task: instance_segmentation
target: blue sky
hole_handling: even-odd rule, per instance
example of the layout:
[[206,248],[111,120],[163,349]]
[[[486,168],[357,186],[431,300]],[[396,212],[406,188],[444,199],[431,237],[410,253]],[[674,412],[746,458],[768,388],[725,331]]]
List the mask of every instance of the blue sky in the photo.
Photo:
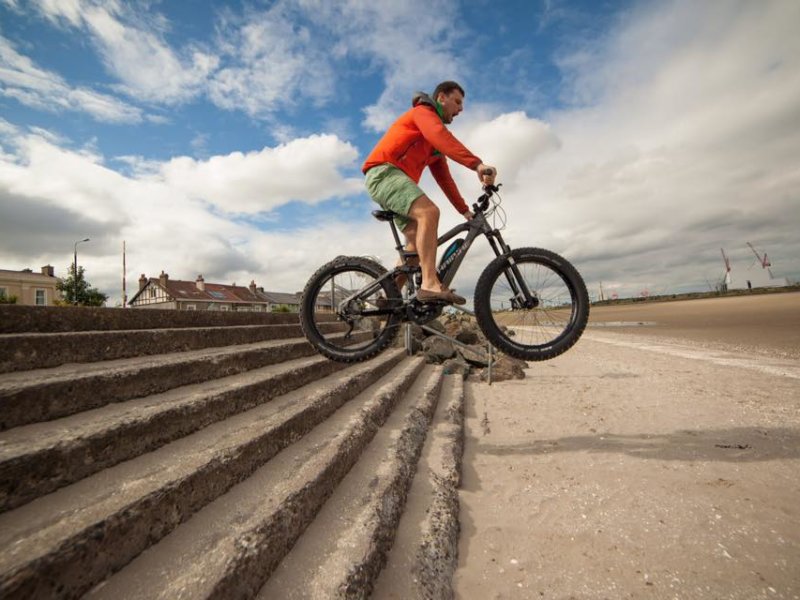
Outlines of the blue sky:
[[[119,301],[122,240],[127,242],[129,291],[141,272],[154,277],[163,269],[173,278],[245,284],[252,280],[274,291],[297,291],[317,265],[339,254],[371,254],[393,263],[389,231],[368,216],[373,206],[364,193],[359,166],[386,126],[407,107],[414,90],[430,91],[442,79],[458,79],[467,90],[466,109],[451,127],[455,134],[501,174],[511,246],[544,246],[566,255],[578,265],[593,292],[602,286],[623,296],[707,288],[723,271],[720,246],[733,258],[735,274],[745,279],[753,267],[747,240],[769,253],[776,274],[800,278],[799,212],[800,100],[800,5],[795,0],[686,2],[672,1],[382,2],[299,0],[283,2],[0,0],[0,268],[17,269],[52,264],[64,275],[76,239],[93,238],[80,249],[89,280]],[[478,251],[454,283],[468,294],[489,254]],[[477,195],[474,175],[454,165],[457,180],[467,200]],[[449,206],[427,176],[421,184],[446,212]],[[457,224],[459,216],[447,211],[441,228]]]

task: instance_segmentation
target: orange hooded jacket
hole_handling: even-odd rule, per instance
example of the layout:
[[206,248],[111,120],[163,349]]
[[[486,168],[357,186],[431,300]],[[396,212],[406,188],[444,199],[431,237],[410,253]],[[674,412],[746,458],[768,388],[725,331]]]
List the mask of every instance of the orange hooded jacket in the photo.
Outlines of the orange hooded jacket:
[[434,178],[449,200],[459,213],[463,214],[469,209],[452,178],[445,156],[473,170],[483,161],[474,155],[449,132],[439,115],[432,99],[428,95],[417,93],[412,100],[412,108],[396,120],[372,151],[362,167],[362,172],[366,174],[369,169],[380,164],[390,163],[403,171],[417,184],[425,167],[429,167]]

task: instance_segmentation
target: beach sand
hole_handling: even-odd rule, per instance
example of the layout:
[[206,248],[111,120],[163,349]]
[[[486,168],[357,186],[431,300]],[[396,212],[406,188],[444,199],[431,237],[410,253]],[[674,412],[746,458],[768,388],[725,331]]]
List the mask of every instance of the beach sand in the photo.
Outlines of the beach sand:
[[526,380],[488,384],[473,382],[468,386],[464,471],[461,493],[461,534],[454,586],[457,598],[800,598],[800,293],[599,307],[593,311],[592,325],[574,349],[551,361],[529,364]]

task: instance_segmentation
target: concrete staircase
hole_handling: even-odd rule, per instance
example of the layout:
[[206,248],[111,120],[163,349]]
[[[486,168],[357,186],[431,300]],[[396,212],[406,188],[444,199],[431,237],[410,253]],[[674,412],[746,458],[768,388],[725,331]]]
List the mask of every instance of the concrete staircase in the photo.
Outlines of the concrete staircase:
[[0,597],[5,598],[348,598],[450,598],[458,538],[458,488],[463,440],[463,381],[395,348],[366,363],[346,367],[319,356],[302,337],[296,315],[0,306]]

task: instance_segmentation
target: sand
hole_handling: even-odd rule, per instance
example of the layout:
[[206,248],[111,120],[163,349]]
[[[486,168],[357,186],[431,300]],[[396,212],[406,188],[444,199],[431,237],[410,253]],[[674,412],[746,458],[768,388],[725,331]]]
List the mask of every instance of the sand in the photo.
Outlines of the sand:
[[468,386],[467,433],[461,501],[461,536],[454,585],[457,598],[800,598],[800,293],[603,308],[594,311],[590,328],[576,347],[552,361],[530,364],[525,380]]

